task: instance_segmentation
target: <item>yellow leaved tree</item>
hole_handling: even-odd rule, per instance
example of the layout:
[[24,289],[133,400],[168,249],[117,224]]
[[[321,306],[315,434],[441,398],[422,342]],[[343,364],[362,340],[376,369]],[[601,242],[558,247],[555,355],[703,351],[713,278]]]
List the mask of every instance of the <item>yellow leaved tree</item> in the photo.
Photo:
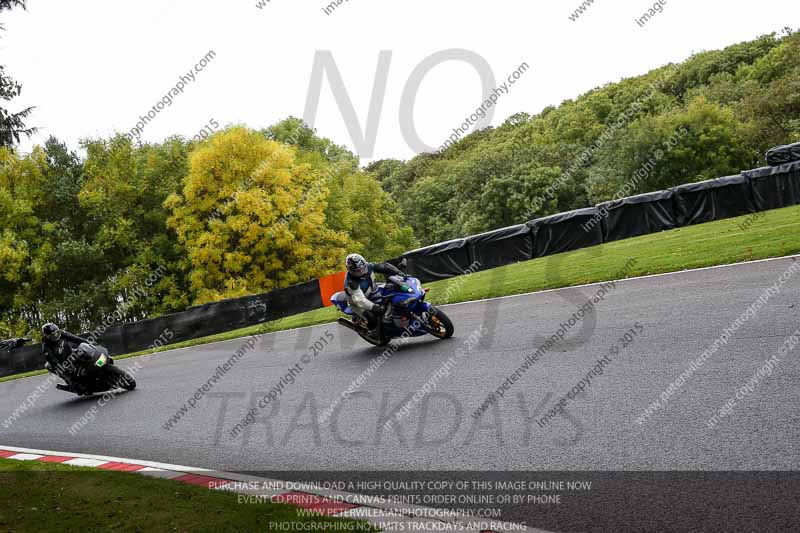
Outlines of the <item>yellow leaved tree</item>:
[[190,158],[190,168],[181,194],[172,194],[164,204],[173,213],[168,222],[187,252],[186,265],[195,303],[203,303],[267,291],[306,281],[339,270],[350,241],[346,234],[328,229],[324,213],[329,192],[323,176],[309,165],[297,162],[295,149],[268,139],[261,134],[243,127],[232,127],[213,136],[196,148]]

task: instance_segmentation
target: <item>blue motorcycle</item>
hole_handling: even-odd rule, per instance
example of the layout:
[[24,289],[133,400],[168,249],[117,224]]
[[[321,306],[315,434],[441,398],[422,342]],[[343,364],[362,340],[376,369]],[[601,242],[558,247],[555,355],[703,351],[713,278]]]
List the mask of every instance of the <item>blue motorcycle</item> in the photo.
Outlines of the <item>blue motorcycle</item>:
[[331,298],[332,303],[349,318],[340,317],[337,323],[354,331],[366,341],[374,346],[387,346],[393,339],[417,337],[429,334],[440,339],[450,338],[454,332],[454,327],[449,317],[440,309],[424,301],[429,289],[422,288],[420,281],[414,277],[402,278],[391,276],[387,283],[378,285],[374,292],[368,296],[370,300],[382,306],[385,310],[381,323],[376,332],[371,332],[365,319],[355,314],[348,302],[344,292],[335,293]]

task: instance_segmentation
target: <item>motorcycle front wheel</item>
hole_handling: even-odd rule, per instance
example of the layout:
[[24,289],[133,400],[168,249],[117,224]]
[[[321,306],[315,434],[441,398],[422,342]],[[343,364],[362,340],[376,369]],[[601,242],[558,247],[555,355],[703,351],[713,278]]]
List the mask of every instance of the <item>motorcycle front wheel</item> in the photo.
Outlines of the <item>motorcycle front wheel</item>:
[[431,306],[429,312],[429,317],[427,327],[430,334],[440,339],[446,339],[451,337],[454,333],[454,325],[448,316],[440,309],[434,306]]

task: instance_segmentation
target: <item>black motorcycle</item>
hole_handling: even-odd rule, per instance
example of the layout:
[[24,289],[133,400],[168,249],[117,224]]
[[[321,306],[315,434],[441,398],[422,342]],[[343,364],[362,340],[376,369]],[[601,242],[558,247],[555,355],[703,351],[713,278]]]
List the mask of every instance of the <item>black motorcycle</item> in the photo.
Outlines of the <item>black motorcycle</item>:
[[29,338],[15,338],[11,339],[5,340],[0,341],[0,353],[4,353],[9,352],[14,349],[21,347],[32,340]]
[[136,389],[136,382],[133,376],[116,366],[113,359],[109,354],[107,349],[101,346],[95,346],[82,342],[73,352],[69,359],[72,367],[67,384],[57,384],[56,389],[77,394],[81,396],[96,394],[119,388],[129,391]]

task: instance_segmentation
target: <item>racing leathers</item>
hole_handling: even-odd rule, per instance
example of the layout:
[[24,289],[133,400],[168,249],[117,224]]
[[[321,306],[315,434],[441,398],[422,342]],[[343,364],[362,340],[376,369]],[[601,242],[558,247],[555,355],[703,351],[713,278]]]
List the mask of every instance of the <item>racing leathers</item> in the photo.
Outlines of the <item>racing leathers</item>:
[[345,279],[344,290],[353,311],[359,316],[367,320],[370,330],[376,331],[380,325],[384,309],[379,305],[368,298],[376,288],[375,274],[381,274],[387,277],[392,276],[405,277],[404,273],[389,263],[384,262],[380,263],[368,263],[367,274],[358,277],[349,272]]
[[92,344],[87,340],[66,331],[61,330],[59,340],[43,340],[41,350],[46,362],[45,368],[65,380],[69,384],[72,382],[76,368],[72,355],[81,343]]

